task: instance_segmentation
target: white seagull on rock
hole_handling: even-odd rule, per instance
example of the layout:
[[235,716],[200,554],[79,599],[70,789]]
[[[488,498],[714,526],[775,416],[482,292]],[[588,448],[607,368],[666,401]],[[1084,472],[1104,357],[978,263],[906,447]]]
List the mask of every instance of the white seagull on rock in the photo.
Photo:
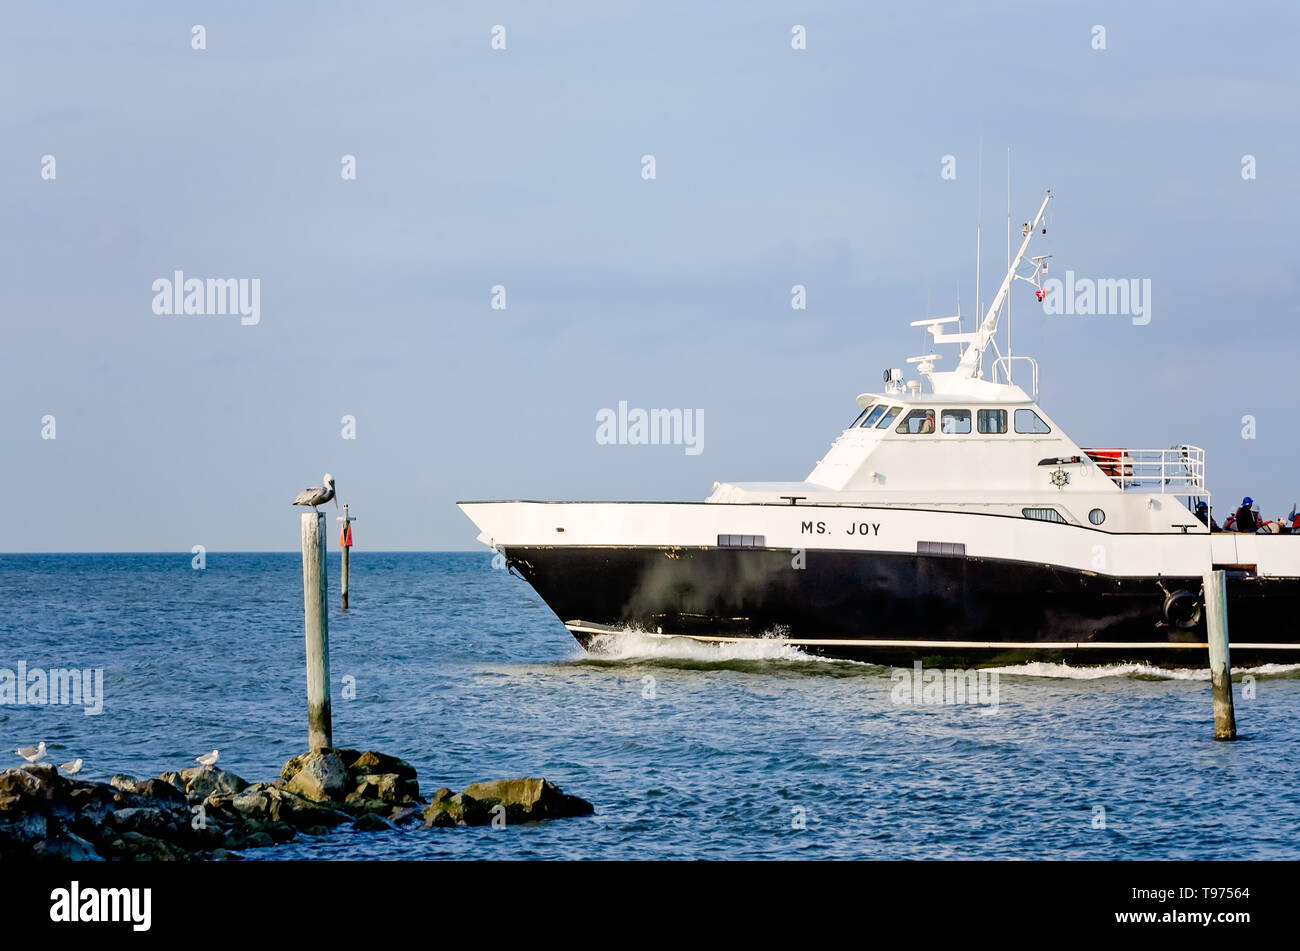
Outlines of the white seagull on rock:
[[219,751],[215,749],[210,753],[202,755],[195,758],[197,762],[206,767],[215,765],[219,758]]
[[338,501],[336,497],[334,477],[328,473],[324,473],[323,487],[311,487],[304,490],[293,501],[292,505],[311,506],[315,512],[317,506],[333,499],[337,509]]
[[15,752],[29,763],[34,763],[44,758],[46,754],[47,748],[45,741],[42,740],[35,746],[20,747]]
[[74,775],[80,772],[83,766],[83,759],[79,757],[69,762],[62,764],[58,767],[61,772],[69,776]]

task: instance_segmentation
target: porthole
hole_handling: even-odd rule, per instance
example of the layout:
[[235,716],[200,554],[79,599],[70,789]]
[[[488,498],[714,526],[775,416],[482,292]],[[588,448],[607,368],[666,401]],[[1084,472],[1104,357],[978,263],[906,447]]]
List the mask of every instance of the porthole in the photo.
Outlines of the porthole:
[[1094,525],[1099,525],[1103,523],[1105,519],[1105,512],[1099,508],[1094,508],[1089,513],[1089,521]]

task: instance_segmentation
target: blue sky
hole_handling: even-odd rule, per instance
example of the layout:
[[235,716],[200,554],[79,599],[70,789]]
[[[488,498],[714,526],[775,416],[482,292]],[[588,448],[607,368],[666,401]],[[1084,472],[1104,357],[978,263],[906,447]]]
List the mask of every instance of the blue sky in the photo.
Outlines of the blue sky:
[[[1014,299],[1015,350],[1040,360],[1044,409],[1083,445],[1204,445],[1217,511],[1251,493],[1271,517],[1300,499],[1294,437],[1300,81],[1294,47],[1300,12],[1266,4],[998,3],[865,8],[855,3],[609,4],[81,4],[9,6],[0,23],[0,431],[4,550],[289,550],[299,543],[292,497],[329,469],[356,516],[361,548],[473,549],[475,530],[453,505],[462,498],[703,499],[715,480],[802,479],[856,410],[853,398],[922,346],[913,318],[974,308],[974,242],[982,142],[985,301],[1005,266],[1005,149],[1012,148],[1015,225],[1052,189],[1049,233],[1032,250],[1053,255],[1054,274],[1152,280],[1152,322],[1036,314],[1025,284]],[[261,320],[153,314],[151,282],[180,268],[188,277],[261,279]],[[627,404],[704,410],[705,449],[597,444],[596,413]],[[790,309],[791,285],[807,286],[807,310]],[[356,155],[357,180],[340,177],[341,156]],[[793,25],[807,27],[807,50],[790,49]],[[957,179],[940,179],[942,156],[956,156]],[[495,284],[507,287],[507,309],[489,307]],[[356,440],[340,438],[343,415],[356,416]],[[206,50],[191,49],[192,25],[206,27]],[[1257,179],[1242,180],[1242,156],[1255,155]],[[657,178],[642,179],[642,155],[655,155]],[[506,50],[490,49],[495,24],[506,27]],[[55,416],[57,439],[41,439],[43,416]],[[1106,27],[1106,50],[1092,49],[1093,25]],[[1240,438],[1246,414],[1256,417],[1257,439]],[[56,179],[42,179],[42,156],[55,156]]]

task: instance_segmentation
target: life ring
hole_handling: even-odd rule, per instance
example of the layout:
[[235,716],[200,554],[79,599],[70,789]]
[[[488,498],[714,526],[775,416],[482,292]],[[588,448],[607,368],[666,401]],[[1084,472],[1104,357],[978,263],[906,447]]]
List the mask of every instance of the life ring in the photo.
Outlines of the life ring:
[[1202,606],[1200,598],[1194,593],[1184,590],[1179,590],[1167,594],[1163,607],[1163,611],[1166,621],[1173,627],[1185,630],[1194,628],[1200,623],[1202,615]]

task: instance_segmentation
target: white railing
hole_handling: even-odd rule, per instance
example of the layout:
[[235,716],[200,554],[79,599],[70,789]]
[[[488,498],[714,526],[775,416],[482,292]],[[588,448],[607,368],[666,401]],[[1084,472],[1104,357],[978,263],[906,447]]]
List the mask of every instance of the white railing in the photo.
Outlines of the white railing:
[[1165,449],[1085,448],[1084,452],[1095,462],[1102,471],[1124,490],[1140,491],[1189,496],[1208,496],[1205,486],[1205,450],[1186,444]]
[[[992,378],[994,383],[1011,382],[1011,361],[1024,361],[1029,363],[1032,370],[1032,377],[1031,398],[1037,401],[1039,388],[1039,371],[1037,362],[1034,358],[1026,356],[1000,356],[992,363]],[[1006,380],[999,379],[1005,375]]]

